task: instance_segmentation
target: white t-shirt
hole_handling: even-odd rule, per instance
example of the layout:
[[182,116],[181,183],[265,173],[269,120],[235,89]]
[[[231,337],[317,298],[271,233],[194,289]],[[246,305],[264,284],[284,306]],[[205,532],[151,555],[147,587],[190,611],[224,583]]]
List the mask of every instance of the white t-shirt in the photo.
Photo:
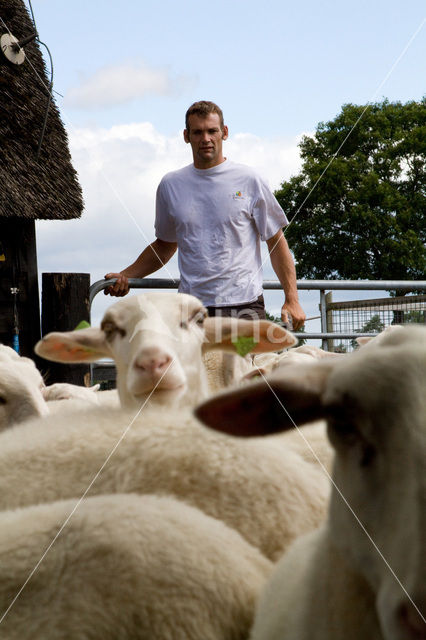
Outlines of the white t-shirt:
[[251,167],[226,161],[212,168],[203,170],[197,169],[192,164],[164,176],[157,189],[155,232],[158,239],[178,244],[178,261],[181,278],[179,291],[195,295],[207,306],[229,306],[252,302],[261,295],[263,278],[260,245],[260,240],[267,240],[277,233],[279,229],[288,224],[286,216],[265,181]]

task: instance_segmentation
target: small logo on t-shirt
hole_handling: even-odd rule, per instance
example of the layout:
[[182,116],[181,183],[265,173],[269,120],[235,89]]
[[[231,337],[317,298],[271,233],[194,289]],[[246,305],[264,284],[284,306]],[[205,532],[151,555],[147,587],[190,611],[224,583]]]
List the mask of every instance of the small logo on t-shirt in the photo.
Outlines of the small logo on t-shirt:
[[233,196],[233,199],[239,199],[243,198],[243,196],[242,192],[238,190]]

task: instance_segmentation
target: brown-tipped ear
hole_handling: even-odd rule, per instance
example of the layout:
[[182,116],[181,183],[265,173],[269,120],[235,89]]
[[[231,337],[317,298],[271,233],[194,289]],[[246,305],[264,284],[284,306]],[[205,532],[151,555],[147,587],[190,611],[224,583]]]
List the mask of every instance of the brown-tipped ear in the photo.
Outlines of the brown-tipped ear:
[[[268,434],[273,432],[272,427],[276,426],[275,432],[280,430],[281,422],[275,413],[279,413],[280,407],[266,383],[262,381],[249,387],[218,395],[199,405],[195,410],[195,416],[206,425],[215,430],[235,436],[248,437]],[[288,429],[292,426],[290,422]]]
[[361,347],[365,345],[373,339],[372,337],[361,336],[359,337],[358,338],[357,336],[356,341],[360,348]]
[[244,375],[242,376],[241,381],[251,380],[254,378],[259,378],[266,375],[266,369],[262,367],[258,367],[254,369],[253,369]]
[[36,354],[46,359],[56,362],[67,362],[71,363],[88,362],[92,362],[104,357],[112,356],[111,352],[106,342],[104,332],[98,328],[89,328],[80,330],[67,332],[55,332],[47,334],[42,340],[37,343],[34,349]]
[[324,417],[325,413],[321,401],[321,392],[318,387],[306,385],[296,385],[280,380],[272,381],[263,380],[258,383],[253,383],[242,388],[216,396],[199,405],[195,410],[196,417],[202,422],[211,428],[231,435],[245,437],[267,435],[287,430]]
[[216,317],[205,318],[204,324],[205,336],[204,351],[219,349],[241,354],[239,350],[239,341],[244,348],[244,340],[250,339],[251,343],[245,353],[262,353],[281,350],[293,346],[297,343],[297,338],[291,333],[276,323],[265,320],[250,320],[234,318]]

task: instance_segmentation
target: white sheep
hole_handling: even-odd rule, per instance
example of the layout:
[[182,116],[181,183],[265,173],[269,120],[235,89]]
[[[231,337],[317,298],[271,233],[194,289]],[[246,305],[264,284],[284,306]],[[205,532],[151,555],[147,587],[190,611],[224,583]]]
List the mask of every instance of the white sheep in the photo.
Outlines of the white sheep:
[[288,366],[305,362],[310,362],[325,358],[340,358],[346,354],[325,351],[313,345],[301,345],[300,347],[296,347],[277,353],[263,353],[252,357],[252,366],[245,371],[241,377],[240,382],[244,382],[262,375],[267,375],[279,367]]
[[[3,409],[3,416],[7,410],[8,419],[1,420],[2,411],[0,409],[0,425],[9,426],[29,417],[79,408],[83,409],[90,404],[104,404],[110,406],[119,406],[118,398],[113,398],[112,394],[105,395],[93,393],[99,391],[100,385],[95,385],[89,388],[67,383],[55,383],[51,385],[46,385],[41,374],[38,370],[34,361],[17,353],[10,347],[0,344],[0,364],[8,365],[7,385],[9,397],[13,388],[15,388],[15,404],[9,403],[9,407]],[[44,406],[40,399],[40,394],[34,391],[34,384],[38,387],[44,400],[48,405]],[[2,387],[6,389],[6,380]],[[62,402],[68,400],[67,405]],[[23,370],[23,366],[29,368]],[[5,381],[5,373],[3,377]]]
[[[408,327],[385,335],[345,358],[318,362],[315,366],[301,366],[298,375],[271,374],[267,384],[261,383],[228,395],[221,410],[207,407],[204,413],[211,425],[233,433],[250,434],[277,429],[277,417],[269,418],[272,388],[286,408],[281,417],[281,428],[291,426],[292,421],[299,425],[312,418],[327,418],[329,436],[335,450],[334,482],[328,521],[316,531],[300,538],[292,545],[279,564],[261,599],[251,640],[416,640],[426,639],[426,330],[422,327]],[[257,403],[258,409],[255,416],[252,406],[245,412],[244,402],[247,395],[252,404]],[[219,421],[224,410],[228,416],[226,422]]]
[[71,400],[75,399],[84,401],[90,404],[98,404],[98,392],[100,388],[100,384],[98,384],[88,387],[67,383],[55,383],[46,386],[42,391],[44,399],[48,402],[63,400]]
[[47,334],[36,346],[35,350],[38,355],[59,362],[91,362],[104,357],[114,358],[117,370],[117,386],[122,406],[126,408],[139,408],[148,397],[153,401],[193,405],[208,395],[207,377],[202,362],[202,352],[217,349],[238,353],[238,342],[246,340],[251,341],[251,350],[255,353],[280,349],[296,344],[296,338],[276,324],[264,320],[253,321],[230,318],[207,318],[207,312],[198,299],[190,295],[167,292],[150,292],[141,295],[128,297],[111,306],[104,315],[100,328],[89,328],[71,332]]
[[41,389],[43,382],[42,376],[35,367],[31,366],[16,359],[0,358],[0,431],[33,417],[48,415],[48,409],[43,397]]
[[20,356],[15,350],[8,346],[0,343],[0,361],[11,361],[17,363],[30,365],[28,366],[32,367],[36,367],[36,366],[33,360],[29,358],[24,356]]
[[253,357],[251,368],[240,378],[240,383],[245,383],[249,380],[254,379],[258,377],[267,375],[278,368],[284,367],[304,362],[314,362],[315,358],[311,355],[303,353],[296,353],[294,349],[293,349],[279,353],[266,353],[257,355]]
[[255,603],[273,565],[235,532],[222,523],[181,502],[166,497],[148,496],[141,497],[129,494],[86,498],[69,518],[77,503],[73,500],[35,506],[0,514],[0,637],[9,640],[61,640],[68,638],[99,640],[201,640],[243,640],[247,638],[254,615]]
[[172,495],[227,523],[271,559],[277,560],[284,549],[294,538],[318,525],[325,516],[329,495],[329,481],[321,469],[305,461],[297,452],[260,439],[256,442],[245,442],[214,433],[202,426],[188,412],[172,410],[168,407],[150,406],[138,414],[108,409],[91,409],[84,412],[61,414],[58,429],[58,416],[49,416],[0,435],[0,510],[55,500],[81,496],[92,482],[90,494],[134,492]]
[[[252,357],[248,354],[243,357],[229,353],[216,351],[209,351],[203,354],[203,363],[206,370],[209,390],[210,394],[214,394],[228,387],[238,384],[243,377],[253,369]],[[265,355],[275,355],[273,354],[262,354]]]

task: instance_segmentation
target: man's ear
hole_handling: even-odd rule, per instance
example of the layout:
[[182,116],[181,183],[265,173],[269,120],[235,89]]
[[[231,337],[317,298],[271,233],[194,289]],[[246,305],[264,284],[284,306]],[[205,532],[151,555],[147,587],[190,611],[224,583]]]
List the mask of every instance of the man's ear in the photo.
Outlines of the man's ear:
[[228,133],[228,128],[225,124],[222,130],[222,139],[225,140],[228,138],[229,132]]
[[183,134],[184,140],[187,144],[188,143],[190,142],[189,137],[189,131],[186,129],[184,129]]

